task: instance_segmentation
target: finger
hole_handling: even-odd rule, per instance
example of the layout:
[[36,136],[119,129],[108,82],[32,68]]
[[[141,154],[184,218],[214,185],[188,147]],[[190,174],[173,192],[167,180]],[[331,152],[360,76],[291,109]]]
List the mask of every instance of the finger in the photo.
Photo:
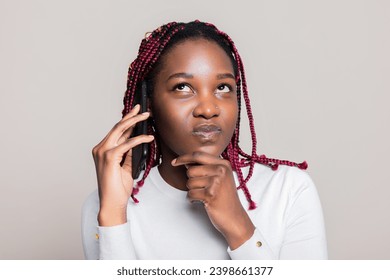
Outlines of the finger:
[[[118,139],[117,143],[120,144],[127,140],[129,137],[130,139],[131,134],[132,134],[135,127],[135,125],[132,126],[125,131],[122,136]],[[150,117],[150,112],[148,112],[149,114],[148,116]],[[135,106],[139,106],[138,104]],[[137,114],[133,115],[134,116]],[[126,116],[127,118],[127,115]]]
[[[130,110],[128,114],[123,117],[121,121],[123,121],[128,119],[134,116],[138,113],[140,109],[140,105],[138,104],[134,106],[132,110]],[[105,143],[112,133],[111,134],[112,128],[109,133],[94,147],[99,148],[101,146]]]
[[[121,121],[125,120],[139,113],[140,105],[138,104],[134,106],[127,115],[123,117]],[[107,134],[94,148],[94,150],[96,150],[98,149],[106,143],[108,138],[110,137],[112,129]]]
[[117,123],[110,132],[110,134],[106,142],[107,145],[110,146],[118,145],[118,142],[121,137],[129,128],[134,127],[137,123],[145,120],[150,116],[150,112],[144,112],[144,113],[136,115],[132,117]]
[[141,105],[137,104],[121,119],[124,120],[128,119],[138,114],[140,110],[140,106]]
[[[136,147],[137,145],[136,145],[129,149],[127,153],[124,161],[122,167],[125,171],[132,175],[132,149]],[[140,139],[144,138],[145,135],[141,135],[141,136],[138,136],[131,139],[136,140],[138,139],[136,138],[140,138]],[[150,142],[153,141],[154,137],[151,135],[147,135],[153,137],[148,137],[146,138],[151,138],[151,141],[150,139],[146,139],[146,141]],[[140,142],[138,145],[142,144],[143,143],[148,143],[146,142]],[[142,138],[140,137],[142,136]],[[130,140],[129,141],[130,143]]]
[[226,165],[227,161],[213,155],[203,152],[198,151],[190,154],[185,154],[180,156],[173,160],[172,160],[171,164],[174,166],[186,165],[193,164],[222,164]]
[[211,177],[199,177],[195,178],[192,178],[188,179],[186,185],[189,190],[195,189],[206,188],[210,186],[211,184]]
[[[131,149],[138,145],[143,143],[147,143],[153,141],[154,138],[153,135],[141,135],[127,140],[127,141],[116,147],[107,151],[106,150],[105,156],[107,161],[110,162],[121,162],[123,158],[123,155]],[[127,166],[132,163],[126,162]]]
[[187,171],[186,173],[188,178],[202,177],[211,176],[218,174],[217,169],[216,167],[221,165],[213,165],[207,164],[209,165],[186,165],[187,169]]
[[130,138],[130,137],[133,132],[133,131],[136,126],[136,124],[132,126],[126,130],[118,140],[117,143],[118,145],[124,142]]
[[204,203],[205,205],[207,202],[206,191],[203,187],[203,189],[193,189],[188,191],[187,194],[187,198],[190,202],[194,202],[199,201]]

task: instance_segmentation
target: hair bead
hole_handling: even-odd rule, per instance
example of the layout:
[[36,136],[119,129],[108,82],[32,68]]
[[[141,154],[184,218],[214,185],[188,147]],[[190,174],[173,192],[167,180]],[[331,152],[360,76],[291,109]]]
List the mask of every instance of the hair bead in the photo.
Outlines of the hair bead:
[[299,164],[297,164],[297,167],[301,169],[306,170],[308,167],[308,165],[306,161],[303,162]]

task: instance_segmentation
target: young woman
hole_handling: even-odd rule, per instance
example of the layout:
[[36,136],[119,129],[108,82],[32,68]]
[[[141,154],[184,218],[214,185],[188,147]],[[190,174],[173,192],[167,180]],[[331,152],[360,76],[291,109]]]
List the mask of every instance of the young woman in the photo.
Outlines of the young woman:
[[[327,258],[326,241],[321,207],[315,186],[307,173],[301,170],[307,167],[305,162],[300,164],[256,155],[256,138],[245,78],[243,64],[232,40],[212,24],[195,21],[188,23],[169,23],[155,30],[142,41],[138,56],[130,66],[122,120],[116,124],[102,141],[92,149],[97,172],[98,190],[90,195],[83,206],[82,229],[84,251],[87,259],[321,259]],[[239,146],[241,99],[243,99],[248,115],[252,137],[252,154],[244,153]],[[149,155],[145,169],[136,183],[132,177],[132,149],[143,143],[149,143]],[[147,83],[149,112],[139,114],[140,107],[133,101],[142,82]],[[148,120],[148,135],[131,136],[136,123]]]

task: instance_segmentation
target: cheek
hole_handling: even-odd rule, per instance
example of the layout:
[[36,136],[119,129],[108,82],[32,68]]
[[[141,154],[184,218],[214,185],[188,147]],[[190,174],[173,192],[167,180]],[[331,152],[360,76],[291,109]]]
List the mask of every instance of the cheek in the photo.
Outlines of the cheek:
[[174,154],[179,155],[186,153],[191,150],[192,146],[190,140],[192,128],[189,120],[192,119],[188,117],[189,112],[182,106],[177,108],[176,106],[171,106],[168,108],[160,108],[156,110],[155,123],[156,128],[158,136],[161,146],[160,148],[169,153],[169,151],[173,152]]
[[[154,107],[153,112],[153,116],[155,120],[156,128],[160,136],[160,137],[167,138],[168,135],[169,138],[176,137],[180,137],[186,130],[190,126],[189,122],[190,118],[189,117],[191,113],[191,108],[182,104],[179,102],[174,102],[167,100],[158,100],[158,103]],[[158,104],[161,104],[160,107]],[[164,104],[164,106],[161,105]]]
[[228,127],[231,129],[232,133],[233,133],[235,128],[237,124],[238,118],[238,105],[237,101],[233,101],[235,102],[231,102],[225,106],[224,118]]

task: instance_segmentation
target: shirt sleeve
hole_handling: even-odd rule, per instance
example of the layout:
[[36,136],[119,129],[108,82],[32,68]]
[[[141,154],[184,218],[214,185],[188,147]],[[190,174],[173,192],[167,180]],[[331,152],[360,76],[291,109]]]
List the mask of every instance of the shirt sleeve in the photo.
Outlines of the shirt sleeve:
[[94,260],[99,259],[111,259],[115,260],[124,259],[136,259],[134,247],[132,241],[130,227],[129,223],[107,227],[102,227],[98,225],[97,219],[99,208],[99,200],[97,192],[95,190],[86,200],[82,209],[82,223],[81,227],[82,231],[82,240],[85,258]]
[[255,224],[256,228],[252,237],[239,247],[233,251],[228,248],[228,253],[233,260],[266,259],[272,260],[275,259],[285,259],[290,260],[294,259],[303,260],[314,260],[327,259],[327,250],[325,229],[321,203],[315,186],[308,174],[299,171],[298,180],[292,182],[289,197],[289,202],[286,206],[284,213],[284,226],[282,243],[279,250],[275,251],[276,246],[272,247],[267,240],[271,236],[266,236],[261,232],[261,228]]
[[130,259],[136,259],[134,248],[131,237],[130,224],[126,223],[124,224],[107,227],[102,227],[98,226],[99,252],[99,259],[121,260]]
[[292,194],[292,202],[286,218],[286,223],[285,234],[279,257],[281,259],[312,259],[319,260],[328,258],[325,228],[323,214],[321,205],[317,190],[309,175],[304,185],[298,190],[296,194]]
[[228,248],[227,252],[232,260],[252,260],[261,259],[272,260],[277,259],[277,257],[269,245],[266,241],[259,229],[256,228],[251,238],[235,250]]

